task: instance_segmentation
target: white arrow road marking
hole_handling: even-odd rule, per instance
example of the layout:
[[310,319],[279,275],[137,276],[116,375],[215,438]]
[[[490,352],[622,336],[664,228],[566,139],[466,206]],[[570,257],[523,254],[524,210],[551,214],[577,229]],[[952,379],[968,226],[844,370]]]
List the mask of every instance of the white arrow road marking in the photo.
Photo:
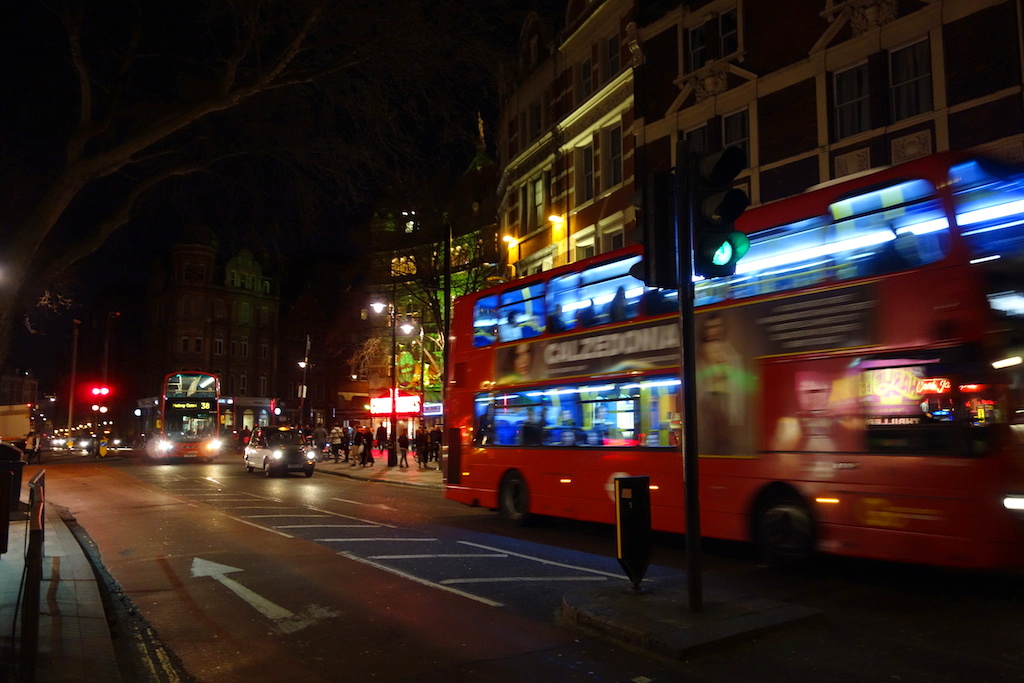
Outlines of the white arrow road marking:
[[300,630],[320,619],[336,616],[332,611],[315,606],[308,607],[306,616],[297,615],[265,598],[230,578],[225,574],[244,571],[241,569],[194,557],[191,567],[191,577],[211,577],[230,590],[266,617],[274,621],[279,630],[284,633],[292,633]]

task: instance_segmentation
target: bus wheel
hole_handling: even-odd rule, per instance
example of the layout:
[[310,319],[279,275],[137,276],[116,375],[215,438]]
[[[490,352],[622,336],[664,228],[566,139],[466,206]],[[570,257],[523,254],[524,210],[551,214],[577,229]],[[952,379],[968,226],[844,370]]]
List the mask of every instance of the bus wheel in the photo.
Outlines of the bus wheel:
[[516,471],[510,471],[503,478],[499,492],[499,515],[503,520],[520,526],[526,524],[529,518],[529,493],[527,485],[522,475]]
[[789,493],[770,497],[761,508],[756,521],[756,539],[767,561],[772,564],[788,564],[805,560],[813,553],[816,541],[813,518],[807,505],[794,493]]

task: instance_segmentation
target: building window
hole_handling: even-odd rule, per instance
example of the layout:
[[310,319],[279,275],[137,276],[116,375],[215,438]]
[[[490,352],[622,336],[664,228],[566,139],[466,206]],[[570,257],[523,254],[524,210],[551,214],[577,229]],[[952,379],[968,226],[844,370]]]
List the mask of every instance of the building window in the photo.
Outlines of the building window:
[[220,356],[224,354],[224,341],[222,337],[218,335],[214,341],[214,355]]
[[619,73],[621,68],[620,47],[620,42],[619,35],[617,34],[609,38],[606,44],[607,64],[608,79],[609,80]]
[[180,349],[182,353],[188,353],[190,349],[190,345],[189,343],[190,339],[187,335],[182,335],[180,341]]
[[604,167],[602,171],[605,189],[609,189],[622,183],[623,179],[622,136],[622,126],[615,126],[605,131],[604,150]]
[[238,287],[238,275],[237,271],[232,270],[229,274],[229,280],[231,287]]
[[701,25],[690,30],[688,46],[690,71],[695,71],[701,68],[710,60],[707,54],[706,37],[707,32],[706,25]]
[[870,129],[869,91],[868,86],[868,65],[865,63],[858,66],[836,74],[835,79],[835,110],[837,139],[842,139]]
[[247,395],[247,372],[243,372],[239,375],[238,392],[241,395]]
[[260,375],[259,380],[259,396],[267,396],[269,392],[268,389],[268,379],[266,375]]
[[200,354],[203,352],[203,337],[196,337],[194,340],[194,349],[195,353]]
[[532,190],[532,209],[530,229],[536,229],[544,224],[545,217],[544,215],[546,203],[544,177],[542,176],[531,180]]
[[250,304],[247,302],[241,302],[239,309],[239,324],[248,324],[250,321]]
[[733,9],[714,16],[702,24],[693,28],[688,31],[688,43],[689,71],[695,71],[709,63],[730,56],[739,50],[739,36],[737,10]]
[[543,123],[541,115],[541,105],[539,101],[530,104],[529,112],[531,139],[536,139],[540,137],[543,127]]
[[577,204],[581,204],[594,198],[595,194],[594,180],[595,182],[594,150],[593,145],[588,145],[584,147],[578,148],[576,158],[576,186]]
[[269,280],[263,280],[262,285],[262,290],[263,294],[265,294],[269,295],[270,293],[270,284]]
[[262,341],[260,345],[260,360],[267,360],[269,357],[269,346],[266,341]]
[[893,52],[890,56],[892,114],[894,122],[932,110],[932,86],[929,42],[924,40],[910,46]]
[[616,250],[625,246],[624,235],[623,231],[621,230],[606,236],[608,246],[610,250]]
[[206,269],[205,265],[201,264],[197,266],[197,281],[205,283],[206,279]]
[[725,146],[735,146],[743,150],[747,160],[747,166],[749,166],[749,124],[748,109],[723,117],[723,141]]
[[685,138],[688,144],[690,152],[708,152],[708,146],[707,125],[685,132]]
[[225,315],[225,302],[222,300],[216,300],[214,307],[214,314],[216,319],[224,319]]
[[192,280],[192,263],[185,263],[183,267],[183,281],[188,282]]
[[589,58],[584,60],[581,65],[580,78],[580,91],[581,95],[580,102],[586,100],[593,92],[593,69],[592,60]]
[[718,20],[718,43],[719,49],[718,58],[724,58],[738,51],[739,43],[737,12],[735,8],[719,15]]
[[576,244],[576,259],[577,261],[592,257],[596,254],[595,246],[592,241],[588,244]]
[[242,336],[240,343],[240,353],[241,357],[249,357],[249,340],[247,336]]

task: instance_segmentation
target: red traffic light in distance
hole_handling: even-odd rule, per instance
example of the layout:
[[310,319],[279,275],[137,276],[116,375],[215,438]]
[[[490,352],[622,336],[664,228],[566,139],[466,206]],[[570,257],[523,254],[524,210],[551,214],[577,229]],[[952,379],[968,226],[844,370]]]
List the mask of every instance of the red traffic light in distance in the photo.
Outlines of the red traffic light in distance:
[[91,388],[91,394],[98,397],[110,395],[110,391],[109,387],[105,386],[95,386]]

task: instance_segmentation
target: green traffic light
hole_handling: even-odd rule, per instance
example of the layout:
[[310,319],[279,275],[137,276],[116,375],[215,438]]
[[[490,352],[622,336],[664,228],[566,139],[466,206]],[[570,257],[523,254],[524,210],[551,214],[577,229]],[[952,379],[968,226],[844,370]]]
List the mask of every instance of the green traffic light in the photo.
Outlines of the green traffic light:
[[730,242],[726,241],[716,250],[712,257],[712,263],[716,266],[723,266],[728,264],[731,262],[733,254],[733,248]]

